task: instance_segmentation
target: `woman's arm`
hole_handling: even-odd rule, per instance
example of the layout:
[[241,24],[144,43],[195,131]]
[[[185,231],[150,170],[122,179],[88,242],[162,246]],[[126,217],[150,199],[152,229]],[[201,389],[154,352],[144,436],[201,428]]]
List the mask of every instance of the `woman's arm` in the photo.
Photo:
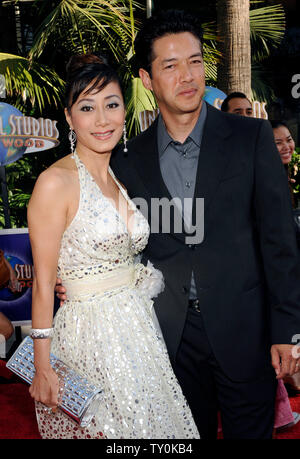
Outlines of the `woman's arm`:
[[[65,178],[62,171],[58,168],[51,168],[40,175],[35,187],[28,208],[28,225],[35,273],[33,281],[32,296],[32,328],[52,328],[54,299],[53,295],[57,272],[57,266],[62,235],[66,226],[68,207]],[[50,339],[34,339],[34,357],[36,372],[30,391],[31,395],[34,399],[52,407],[57,406],[58,386],[58,379],[50,364]]]

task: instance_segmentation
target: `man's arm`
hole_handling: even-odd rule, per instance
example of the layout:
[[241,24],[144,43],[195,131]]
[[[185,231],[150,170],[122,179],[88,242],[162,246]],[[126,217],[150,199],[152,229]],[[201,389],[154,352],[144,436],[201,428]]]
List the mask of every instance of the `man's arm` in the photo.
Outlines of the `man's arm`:
[[65,287],[62,284],[62,280],[59,278],[56,279],[55,291],[60,301],[60,306],[62,306],[67,298],[66,291]]
[[272,129],[268,122],[262,121],[259,133],[257,137],[255,165],[255,208],[265,275],[267,283],[270,307],[271,333],[272,346],[271,353],[273,366],[279,378],[287,374],[293,374],[296,370],[296,359],[292,357],[293,336],[300,333],[300,263],[292,214],[292,210],[286,171],[283,166],[275,144]]

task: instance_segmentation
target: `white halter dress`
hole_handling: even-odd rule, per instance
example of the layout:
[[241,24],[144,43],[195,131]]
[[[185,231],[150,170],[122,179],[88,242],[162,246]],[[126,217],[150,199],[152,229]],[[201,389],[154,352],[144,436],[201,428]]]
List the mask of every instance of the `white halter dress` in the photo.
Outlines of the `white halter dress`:
[[162,336],[154,319],[152,297],[156,296],[163,288],[162,274],[150,265],[134,264],[135,257],[146,246],[149,235],[149,225],[109,169],[112,176],[133,213],[133,223],[130,234],[124,221],[113,203],[105,197],[84,164],[75,152],[75,161],[78,169],[80,188],[80,200],[77,213],[62,237],[58,268],[58,273],[67,289],[67,301],[57,312],[54,322],[54,336],[50,350],[78,372],[103,389],[104,397],[98,413],[88,427],[81,428],[59,410],[54,414],[47,414],[43,409],[43,405],[35,403],[40,435],[45,438],[165,439],[200,438],[188,406],[173,372]]

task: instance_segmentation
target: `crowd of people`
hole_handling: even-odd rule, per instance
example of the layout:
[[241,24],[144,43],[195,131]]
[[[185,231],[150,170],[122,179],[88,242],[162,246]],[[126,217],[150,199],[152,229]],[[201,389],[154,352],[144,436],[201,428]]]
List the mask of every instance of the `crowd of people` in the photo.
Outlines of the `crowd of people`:
[[[171,10],[153,16],[145,21],[135,40],[135,56],[143,86],[154,93],[160,114],[149,129],[127,142],[124,100],[118,75],[105,58],[97,53],[75,56],[68,62],[65,113],[70,130],[70,153],[42,173],[35,186],[28,208],[28,225],[35,269],[33,286],[32,317],[36,373],[29,392],[35,401],[38,424],[42,438],[192,438],[213,439],[217,437],[219,412],[224,439],[271,439],[276,428],[285,428],[298,422],[300,415],[292,412],[284,381],[294,382],[300,363],[294,352],[294,337],[300,330],[300,266],[290,189],[293,180],[286,171],[295,146],[287,126],[281,121],[272,127],[268,121],[254,118],[250,100],[241,92],[229,94],[219,110],[204,102],[205,76],[202,49],[203,38],[199,18],[186,12]],[[59,411],[59,378],[50,365],[50,351],[104,390],[104,400],[89,427],[81,428]],[[168,232],[152,204],[159,199],[164,214],[166,202],[170,203]],[[53,289],[61,299],[61,306],[53,319]],[[200,239],[194,235],[200,226],[204,229]],[[180,232],[176,226],[179,217],[183,224]]]

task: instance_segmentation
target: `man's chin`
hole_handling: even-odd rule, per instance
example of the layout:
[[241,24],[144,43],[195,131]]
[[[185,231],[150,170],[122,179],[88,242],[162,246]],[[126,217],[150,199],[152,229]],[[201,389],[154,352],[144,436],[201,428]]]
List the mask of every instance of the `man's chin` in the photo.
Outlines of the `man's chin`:
[[202,104],[202,99],[192,104],[183,104],[179,107],[182,114],[183,113],[194,113],[200,111]]

